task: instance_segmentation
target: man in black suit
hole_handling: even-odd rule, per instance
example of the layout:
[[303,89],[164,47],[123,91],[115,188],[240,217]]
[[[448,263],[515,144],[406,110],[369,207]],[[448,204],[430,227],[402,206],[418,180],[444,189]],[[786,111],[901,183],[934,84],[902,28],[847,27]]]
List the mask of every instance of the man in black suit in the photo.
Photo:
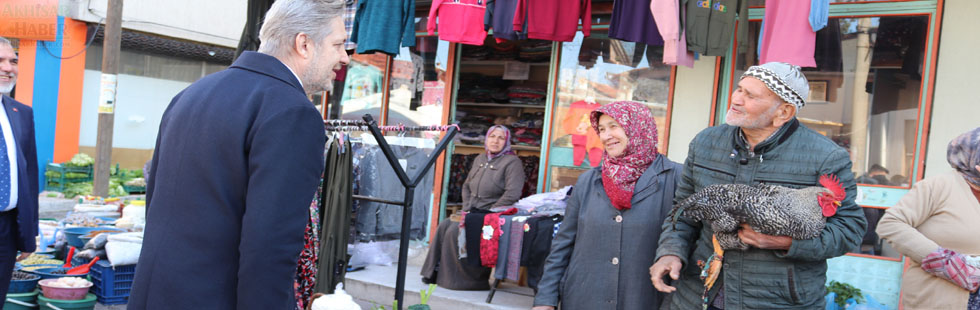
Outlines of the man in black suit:
[[36,237],[38,230],[38,196],[39,185],[33,115],[32,109],[8,96],[16,83],[18,71],[18,57],[14,51],[11,42],[0,36],[0,100],[2,104],[0,111],[0,240],[0,295],[0,302],[5,300],[15,261],[22,260],[36,250]]
[[346,36],[342,20],[343,0],[279,0],[267,11],[260,33],[261,44],[257,52],[245,52],[227,69],[197,81],[173,98],[162,118],[149,175],[147,194],[148,207],[144,241],[128,305],[130,309],[295,309],[294,281],[311,202],[323,169],[323,150],[326,140],[321,116],[306,96],[331,88],[335,70],[349,61],[343,47]]

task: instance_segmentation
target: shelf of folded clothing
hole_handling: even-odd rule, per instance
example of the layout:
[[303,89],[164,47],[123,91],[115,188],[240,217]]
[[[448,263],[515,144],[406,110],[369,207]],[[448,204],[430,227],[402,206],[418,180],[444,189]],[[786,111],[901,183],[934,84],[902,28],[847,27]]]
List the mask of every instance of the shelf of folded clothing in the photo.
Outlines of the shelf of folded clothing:
[[[517,145],[513,145],[511,146],[512,150],[523,151],[539,151],[542,149],[538,146],[531,146]],[[456,142],[455,147],[460,148],[478,148],[482,149],[485,147],[482,145],[473,145],[467,144],[457,143]]]
[[[502,66],[507,62],[514,62],[514,60],[465,60],[465,59],[460,62],[461,65],[498,65]],[[549,66],[551,61],[545,61],[543,62],[526,62],[532,66]],[[515,62],[521,62],[520,60]]]
[[483,107],[504,108],[518,108],[541,109],[545,109],[545,104],[538,105],[528,104],[520,104],[498,103],[487,103],[465,102],[457,102],[457,106]]

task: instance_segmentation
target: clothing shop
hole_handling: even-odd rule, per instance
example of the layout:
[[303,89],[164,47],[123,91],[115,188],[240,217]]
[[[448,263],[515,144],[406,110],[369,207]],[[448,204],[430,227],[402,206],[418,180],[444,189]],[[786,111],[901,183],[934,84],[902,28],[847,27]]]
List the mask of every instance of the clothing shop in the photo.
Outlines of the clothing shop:
[[[656,120],[658,150],[676,162],[684,162],[691,139],[704,128],[723,123],[731,95],[740,75],[750,66],[777,60],[802,67],[811,89],[806,107],[798,115],[800,123],[825,135],[850,152],[859,186],[858,201],[870,224],[859,251],[829,261],[828,279],[852,284],[891,309],[898,306],[905,259],[876,236],[875,227],[877,220],[921,179],[950,170],[945,163],[945,144],[959,133],[976,126],[976,121],[958,111],[971,109],[968,96],[956,88],[973,73],[961,63],[977,63],[962,56],[978,47],[970,38],[969,15],[961,12],[980,9],[968,1],[936,0],[912,1],[765,1],[761,0],[683,1],[573,1],[560,9],[517,0],[475,1],[405,1],[401,13],[371,5],[358,5],[350,20],[351,38],[364,37],[356,45],[350,42],[351,62],[335,83],[334,92],[316,99],[326,119],[358,120],[368,113],[385,126],[459,126],[459,132],[416,191],[411,230],[412,239],[434,241],[440,223],[455,215],[468,222],[470,214],[461,214],[467,177],[476,157],[488,153],[484,144],[494,125],[505,125],[510,131],[508,145],[524,166],[520,197],[552,193],[574,184],[579,175],[602,162],[602,144],[589,124],[588,113],[613,101],[628,100],[646,104]],[[382,240],[398,234],[401,207],[374,203],[358,203],[353,229],[362,241]],[[355,146],[354,175],[382,180],[377,184],[355,182],[354,193],[402,198],[397,182],[371,165],[383,162],[383,158]],[[444,133],[436,131],[410,132],[388,131],[389,138],[426,140],[422,148],[407,147],[399,156],[406,171],[422,163]],[[506,267],[495,278],[514,278]],[[520,215],[506,215],[508,226]],[[673,21],[662,25],[653,19]],[[499,227],[504,235],[512,229]],[[409,19],[403,12],[416,12]]]

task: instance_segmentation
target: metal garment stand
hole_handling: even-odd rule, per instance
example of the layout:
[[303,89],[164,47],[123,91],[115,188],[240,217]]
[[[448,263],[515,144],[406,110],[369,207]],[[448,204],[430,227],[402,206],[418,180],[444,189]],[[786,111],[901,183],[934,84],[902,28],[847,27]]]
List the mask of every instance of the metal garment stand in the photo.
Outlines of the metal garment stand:
[[398,266],[395,291],[396,309],[401,310],[404,304],[405,279],[407,270],[407,263],[408,245],[414,196],[414,192],[417,186],[437,160],[439,154],[443,152],[458,131],[457,127],[450,127],[447,133],[437,145],[435,150],[429,156],[428,161],[418,175],[410,179],[399,163],[385,137],[379,128],[376,122],[370,114],[364,114],[363,119],[367,124],[368,129],[377,141],[387,160],[405,188],[404,202],[389,201],[367,196],[353,195],[354,199],[378,202],[394,205],[399,205],[403,207],[400,243],[398,259]]

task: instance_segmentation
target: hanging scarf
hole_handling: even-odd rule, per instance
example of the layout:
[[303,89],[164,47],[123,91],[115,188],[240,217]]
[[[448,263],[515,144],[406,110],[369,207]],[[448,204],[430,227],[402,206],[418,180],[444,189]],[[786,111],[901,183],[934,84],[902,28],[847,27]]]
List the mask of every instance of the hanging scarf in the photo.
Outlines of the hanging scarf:
[[487,141],[489,141],[491,133],[495,130],[499,129],[503,131],[505,135],[505,142],[504,146],[501,151],[496,153],[491,153],[488,149],[486,151],[488,158],[488,162],[498,157],[505,155],[515,155],[515,152],[511,148],[511,135],[510,131],[506,126],[500,125],[494,125],[488,129],[485,140],[484,145],[488,145]]
[[635,183],[658,156],[657,146],[658,138],[656,123],[649,109],[644,105],[636,102],[626,101],[619,101],[600,107],[590,115],[592,127],[598,134],[598,121],[600,116],[604,114],[609,116],[616,120],[625,132],[628,139],[628,144],[623,154],[618,157],[610,157],[608,152],[604,152],[602,162],[602,174],[603,186],[614,207],[620,210],[630,209]]
[[975,167],[980,164],[980,126],[964,133],[951,141],[948,146],[947,153],[947,159],[950,165],[965,178],[967,182],[971,184],[975,187],[980,187],[980,174]]

